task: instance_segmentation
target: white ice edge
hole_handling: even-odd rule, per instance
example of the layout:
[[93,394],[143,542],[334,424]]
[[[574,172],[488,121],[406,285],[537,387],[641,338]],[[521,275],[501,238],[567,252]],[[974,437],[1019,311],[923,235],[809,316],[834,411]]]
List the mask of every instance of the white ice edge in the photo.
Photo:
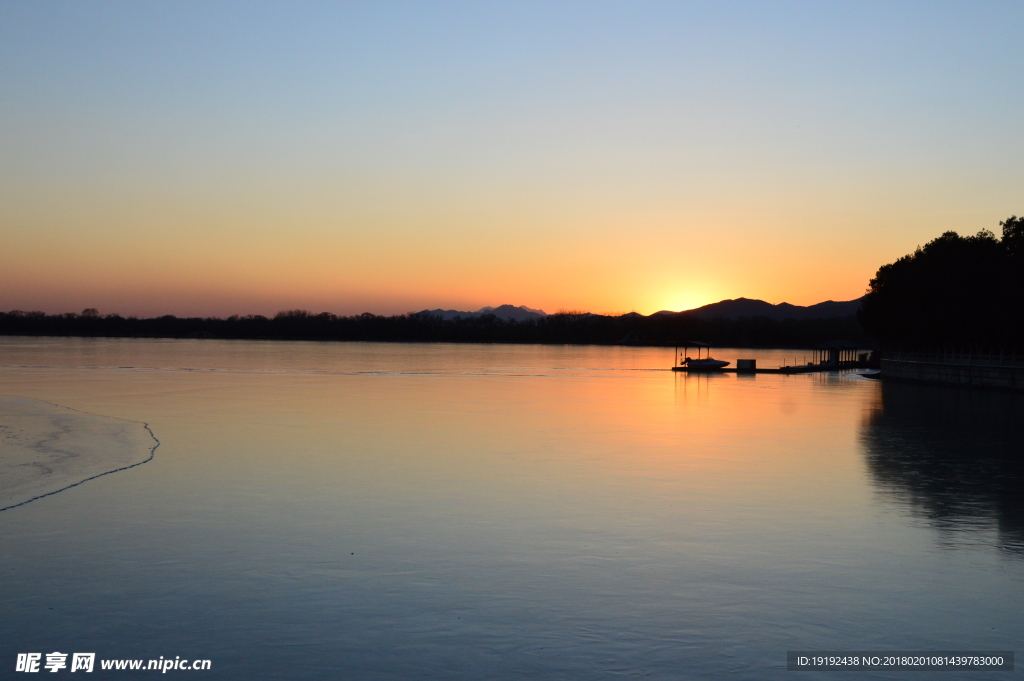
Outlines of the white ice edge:
[[146,423],[94,414],[34,399],[0,396],[0,512],[21,506],[44,497],[50,496],[97,478],[134,467],[152,460],[160,443]]

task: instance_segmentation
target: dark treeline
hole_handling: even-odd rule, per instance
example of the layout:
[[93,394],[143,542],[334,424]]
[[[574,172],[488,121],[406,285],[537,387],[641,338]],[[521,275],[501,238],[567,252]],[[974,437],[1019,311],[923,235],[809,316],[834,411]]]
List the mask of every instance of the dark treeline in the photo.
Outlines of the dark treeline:
[[612,316],[566,313],[528,321],[506,321],[492,315],[448,320],[421,314],[379,316],[367,313],[345,317],[327,313],[315,314],[301,310],[281,312],[274,317],[252,316],[222,318],[137,318],[98,314],[92,309],[80,314],[47,315],[41,312],[0,312],[0,335],[198,338],[349,341],[587,344],[670,345],[679,340],[698,340],[720,346],[809,348],[836,338],[866,343],[855,317],[833,319],[776,321],[766,318],[721,319],[704,320],[685,313],[645,316],[637,315]]
[[986,230],[965,238],[954,232],[946,232],[913,253],[879,269],[862,304],[858,317],[866,332],[887,346],[909,349],[980,348],[1024,349],[1024,219],[1013,216],[1002,223],[1002,238]]

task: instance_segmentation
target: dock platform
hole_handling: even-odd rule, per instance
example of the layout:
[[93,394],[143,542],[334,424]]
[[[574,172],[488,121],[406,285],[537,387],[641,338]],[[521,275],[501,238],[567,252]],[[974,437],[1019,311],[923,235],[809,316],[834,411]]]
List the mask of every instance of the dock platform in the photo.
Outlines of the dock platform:
[[[755,358],[737,358],[735,367],[726,366],[730,363],[710,357],[710,345],[700,341],[680,341],[675,344],[673,372],[756,374],[797,374],[879,368],[872,352],[861,352],[855,344],[844,341],[832,341],[812,350],[812,360],[799,365],[786,365],[776,368],[757,368]],[[691,347],[697,349],[697,356],[694,360],[688,353]]]
[[814,365],[790,366],[775,368],[738,369],[734,367],[716,368],[691,368],[684,366],[673,366],[671,371],[694,373],[698,374],[711,373],[756,374],[796,374],[847,370],[854,369],[866,369],[871,368],[867,364],[854,366],[847,365],[839,366],[824,366]]

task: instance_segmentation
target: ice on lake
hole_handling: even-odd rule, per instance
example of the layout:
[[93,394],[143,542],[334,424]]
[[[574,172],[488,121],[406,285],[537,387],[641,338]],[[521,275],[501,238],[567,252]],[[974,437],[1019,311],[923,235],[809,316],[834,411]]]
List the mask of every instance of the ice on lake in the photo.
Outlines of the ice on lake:
[[158,444],[146,424],[88,413],[37,400],[8,397],[0,397],[0,511],[68,488],[97,477],[129,468],[149,460]]

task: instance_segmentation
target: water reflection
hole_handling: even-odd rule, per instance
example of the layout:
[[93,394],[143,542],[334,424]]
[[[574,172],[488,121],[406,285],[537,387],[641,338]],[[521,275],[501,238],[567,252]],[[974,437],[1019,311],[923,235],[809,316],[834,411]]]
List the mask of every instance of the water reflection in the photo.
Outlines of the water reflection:
[[909,505],[941,532],[943,542],[955,545],[976,542],[994,528],[998,547],[1024,557],[1024,430],[1024,395],[966,389],[886,383],[881,387],[879,398],[866,415],[861,435],[869,470],[878,489]]

